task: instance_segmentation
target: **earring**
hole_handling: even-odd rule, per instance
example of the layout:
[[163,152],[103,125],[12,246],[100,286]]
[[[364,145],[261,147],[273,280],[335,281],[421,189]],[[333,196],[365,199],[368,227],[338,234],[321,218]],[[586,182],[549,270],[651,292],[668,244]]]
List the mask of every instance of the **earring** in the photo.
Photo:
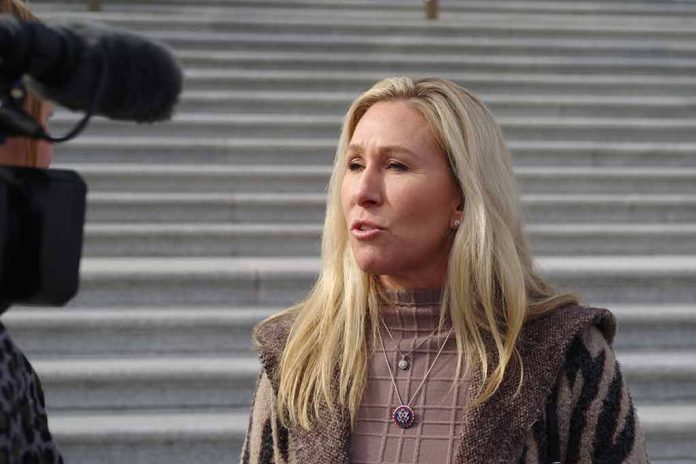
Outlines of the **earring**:
[[453,223],[452,228],[457,229],[461,224],[461,220],[459,219],[454,219],[452,225]]

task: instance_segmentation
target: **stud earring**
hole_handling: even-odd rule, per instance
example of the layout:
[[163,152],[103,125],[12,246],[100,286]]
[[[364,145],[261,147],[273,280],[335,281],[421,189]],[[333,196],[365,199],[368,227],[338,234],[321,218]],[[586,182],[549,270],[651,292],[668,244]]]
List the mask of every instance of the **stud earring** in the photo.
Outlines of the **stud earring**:
[[458,228],[461,224],[461,220],[459,219],[454,219],[453,221],[453,225],[451,226],[455,229]]

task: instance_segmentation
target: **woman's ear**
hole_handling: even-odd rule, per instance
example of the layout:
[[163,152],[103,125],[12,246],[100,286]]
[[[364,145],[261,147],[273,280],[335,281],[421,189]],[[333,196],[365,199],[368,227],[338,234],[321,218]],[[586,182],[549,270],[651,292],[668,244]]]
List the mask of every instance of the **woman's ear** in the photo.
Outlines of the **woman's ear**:
[[465,204],[465,199],[463,195],[462,194],[460,201],[457,205],[455,214],[458,215],[459,219],[461,219],[461,217],[463,214],[463,212]]
[[457,208],[454,214],[450,223],[451,228],[456,229],[461,225],[463,214],[463,203],[460,203]]

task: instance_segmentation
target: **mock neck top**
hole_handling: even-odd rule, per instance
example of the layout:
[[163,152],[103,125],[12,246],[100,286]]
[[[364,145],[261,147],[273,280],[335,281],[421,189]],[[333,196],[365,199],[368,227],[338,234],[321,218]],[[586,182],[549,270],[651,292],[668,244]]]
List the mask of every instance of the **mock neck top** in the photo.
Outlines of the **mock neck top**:
[[[380,309],[380,332],[384,347],[379,340],[369,340],[368,380],[351,438],[350,464],[387,463],[419,463],[450,462],[455,456],[463,419],[467,390],[465,381],[460,381],[451,389],[456,368],[456,343],[453,335],[447,338],[451,324],[447,318],[441,332],[437,333],[441,309],[441,289],[400,289],[385,291],[391,302]],[[392,413],[402,403],[408,405],[416,415],[411,428],[400,428],[393,422]],[[404,354],[409,368],[401,370],[398,365]],[[397,395],[387,366],[388,362],[398,390]],[[430,372],[423,382],[426,371],[432,366]],[[441,355],[436,356],[441,347]]]
[[383,291],[399,306],[421,306],[438,305],[441,303],[442,289],[438,288],[426,288],[424,289],[387,289]]
[[[438,325],[441,311],[441,289],[399,289],[397,290],[387,290],[386,294],[393,303],[381,307],[380,314],[384,323],[390,330],[405,331],[419,331],[419,329],[433,329]],[[448,317],[444,328],[452,327]]]

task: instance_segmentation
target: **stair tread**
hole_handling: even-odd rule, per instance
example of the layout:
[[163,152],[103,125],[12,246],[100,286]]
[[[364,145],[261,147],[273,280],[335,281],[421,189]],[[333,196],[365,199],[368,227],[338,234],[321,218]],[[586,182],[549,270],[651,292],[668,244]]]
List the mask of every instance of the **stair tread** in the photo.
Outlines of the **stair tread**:
[[[192,272],[215,272],[234,269],[242,271],[277,272],[311,272],[318,271],[320,261],[318,257],[245,257],[241,258],[231,257],[124,257],[88,258],[82,260],[82,270],[87,273],[100,270],[104,271],[125,272],[131,271],[146,272],[184,272],[188,270]],[[649,256],[606,256],[553,256],[541,257],[537,259],[543,267],[591,270],[618,270],[627,271],[640,269],[646,271],[696,271],[696,255],[684,256],[665,255]]]
[[213,440],[228,440],[232,436],[245,433],[248,423],[248,412],[231,411],[211,412],[198,412],[194,411],[176,412],[151,411],[143,413],[127,411],[111,413],[99,412],[67,413],[57,411],[49,416],[51,431],[59,443],[83,443],[87,441],[116,440],[120,441],[125,440],[135,442],[148,441],[158,437],[169,438],[173,435],[180,441]]
[[[45,16],[51,18],[82,18],[97,19],[111,23],[149,25],[165,22],[169,24],[195,24],[244,23],[275,24],[279,25],[296,24],[310,26],[326,26],[355,25],[355,17],[334,14],[330,15],[320,11],[310,15],[311,9],[296,9],[294,16],[291,9],[239,9],[197,5],[187,8],[177,5],[176,10],[155,5],[147,7],[131,4],[127,6],[130,12],[121,11],[85,12],[75,11],[69,12],[47,11]],[[597,31],[643,33],[649,35],[661,30],[694,33],[683,21],[684,17],[657,16],[651,17],[631,16],[631,21],[621,21],[620,17],[598,14],[577,16],[573,14],[542,14],[535,12],[525,15],[496,12],[481,13],[475,12],[464,12],[457,14],[442,14],[437,26],[444,30],[462,30],[473,25],[480,29],[504,30],[504,26],[515,31],[526,31],[530,29],[563,31],[562,26],[579,31]],[[362,27],[380,26],[385,27],[407,27],[432,31],[432,22],[423,19],[422,10],[395,16],[395,9],[391,7],[387,15],[374,15],[360,15]]]
[[[64,163],[56,162],[51,168],[74,170],[84,173],[93,174],[119,174],[126,175],[145,174],[166,178],[173,175],[180,174],[203,176],[217,176],[232,175],[245,176],[270,175],[287,176],[291,175],[324,177],[331,174],[331,166],[327,164],[307,165],[298,166],[293,164],[285,165],[246,165],[212,164],[205,165],[176,163],[164,166],[154,163],[115,163],[111,162],[97,163],[92,162],[76,163]],[[514,168],[515,174],[522,176],[531,176],[538,175],[561,177],[580,177],[584,176],[620,178],[643,177],[653,178],[657,180],[661,178],[690,178],[696,175],[696,167],[649,167],[633,166],[629,167],[539,166],[520,166]]]

